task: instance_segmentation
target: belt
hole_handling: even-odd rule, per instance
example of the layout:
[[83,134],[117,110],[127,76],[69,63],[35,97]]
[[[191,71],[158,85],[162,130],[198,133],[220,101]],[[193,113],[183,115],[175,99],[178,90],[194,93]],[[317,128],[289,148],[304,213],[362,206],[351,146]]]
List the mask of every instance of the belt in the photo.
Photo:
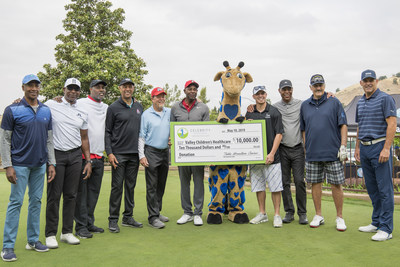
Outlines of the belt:
[[165,152],[169,151],[169,147],[168,147],[164,149],[160,149],[147,145],[144,146],[146,147],[144,148],[149,149],[160,152]]
[[303,145],[301,144],[303,143],[298,143],[298,144],[291,147],[292,146],[287,146],[283,144],[279,144],[282,146],[286,148],[295,148]]
[[64,151],[55,149],[56,151],[64,153],[72,153],[76,151],[81,149],[81,146],[78,147],[70,150]]
[[376,144],[385,140],[386,140],[386,137],[382,137],[377,139],[369,141],[364,141],[360,140],[360,143],[366,146],[367,146],[371,145]]

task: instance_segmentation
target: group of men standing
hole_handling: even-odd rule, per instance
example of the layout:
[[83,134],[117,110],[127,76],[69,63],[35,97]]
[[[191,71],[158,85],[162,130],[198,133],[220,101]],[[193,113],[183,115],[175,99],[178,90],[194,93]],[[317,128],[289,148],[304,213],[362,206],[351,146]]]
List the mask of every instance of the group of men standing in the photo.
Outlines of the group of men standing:
[[[306,205],[306,187],[304,179],[304,169],[306,180],[311,186],[312,197],[316,213],[309,227],[316,228],[325,223],[321,207],[322,185],[326,178],[331,187],[336,211],[336,229],[344,232],[347,228],[342,214],[343,204],[343,194],[342,185],[345,180],[343,163],[347,158],[347,118],[341,103],[331,94],[325,92],[325,81],[322,75],[316,73],[310,80],[311,97],[303,102],[292,97],[293,87],[290,80],[281,80],[278,89],[282,99],[273,105],[266,102],[267,93],[264,86],[257,86],[252,90],[256,105],[247,107],[246,119],[266,119],[267,153],[266,165],[250,165],[251,190],[256,193],[260,212],[249,223],[257,224],[269,221],[265,209],[265,190],[267,182],[270,191],[274,208],[273,227],[282,227],[282,223],[293,222],[295,210],[291,194],[291,173],[293,175],[296,192],[296,201],[300,224],[308,224]],[[370,238],[375,241],[384,241],[392,238],[394,201],[392,177],[392,155],[391,148],[396,128],[396,107],[393,97],[377,89],[378,80],[373,70],[362,71],[360,84],[365,93],[357,105],[356,121],[358,123],[355,159],[360,162],[363,169],[366,187],[373,204],[372,223],[366,226],[359,227],[359,231],[377,233]],[[281,193],[284,204],[285,216],[282,220],[279,214]]]
[[[103,233],[105,229],[95,226],[94,212],[101,187],[104,168],[104,149],[112,166],[112,180],[109,207],[109,231],[116,234],[120,231],[118,223],[123,192],[125,208],[122,219],[122,226],[141,228],[142,224],[133,218],[135,188],[139,165],[145,166],[147,208],[149,225],[158,229],[164,228],[169,218],[161,214],[163,197],[168,173],[169,121],[209,121],[209,108],[196,99],[199,84],[192,80],[186,82],[184,88],[185,98],[173,105],[172,109],[164,107],[166,92],[160,87],[154,88],[151,93],[152,106],[144,112],[142,105],[133,98],[134,82],[127,77],[119,83],[120,98],[109,106],[102,102],[105,96],[107,83],[101,80],[93,80],[90,84],[90,95],[80,100],[81,82],[75,78],[68,78],[63,89],[64,97],[41,103],[38,99],[41,82],[36,75],[31,74],[24,77],[22,84],[24,96],[20,102],[10,105],[5,109],[2,122],[1,155],[7,178],[11,184],[11,192],[5,221],[2,256],[3,261],[16,261],[14,246],[18,229],[20,211],[27,185],[29,189],[29,199],[26,248],[42,252],[58,247],[57,236],[60,200],[63,195],[62,230],[60,241],[70,244],[79,244],[79,239],[72,234],[74,219],[76,235],[81,238],[92,238],[94,233]],[[279,227],[294,220],[295,209],[291,194],[291,179],[292,173],[296,190],[297,212],[300,224],[308,224],[306,204],[305,168],[307,182],[312,184],[312,196],[316,213],[309,227],[318,227],[324,223],[321,208],[322,183],[326,177],[331,186],[336,210],[336,229],[345,232],[346,226],[342,215],[344,174],[342,162],[347,159],[347,120],[341,103],[325,91],[325,81],[321,74],[315,74],[310,79],[311,97],[303,102],[292,97],[293,87],[290,80],[281,80],[278,89],[282,99],[273,105],[268,104],[265,86],[255,86],[252,93],[257,105],[248,108],[246,119],[266,119],[267,156],[265,165],[250,165],[251,190],[256,193],[260,213],[249,222],[255,225],[269,220],[265,211],[265,189],[268,182],[274,208],[274,227]],[[394,201],[393,196],[391,147],[396,127],[396,108],[393,98],[379,90],[375,72],[367,69],[362,73],[360,83],[365,92],[357,107],[356,119],[358,126],[355,158],[361,161],[368,192],[372,201],[373,211],[371,224],[358,229],[363,232],[376,232],[372,240],[382,241],[392,238]],[[186,166],[179,168],[181,187],[181,203],[184,214],[177,221],[178,225],[193,221],[196,226],[203,225],[202,212],[204,200],[204,166]],[[39,241],[41,199],[43,190],[43,180],[47,168],[46,246]],[[286,214],[282,220],[279,214],[281,193]],[[194,187],[193,205],[190,194],[190,183],[193,176]]]

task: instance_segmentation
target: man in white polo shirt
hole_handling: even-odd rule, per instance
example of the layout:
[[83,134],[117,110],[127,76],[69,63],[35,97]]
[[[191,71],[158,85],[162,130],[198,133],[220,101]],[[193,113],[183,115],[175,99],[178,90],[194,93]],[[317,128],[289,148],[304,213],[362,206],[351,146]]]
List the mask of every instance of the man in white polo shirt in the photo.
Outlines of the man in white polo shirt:
[[[53,181],[48,184],[47,191],[46,224],[45,230],[46,244],[49,248],[57,248],[58,244],[56,238],[58,228],[59,214],[59,207],[61,195],[63,195],[63,216],[62,233],[60,237],[60,241],[70,244],[78,244],[81,242],[72,234],[73,226],[73,220],[82,162],[82,152],[86,159],[90,159],[89,145],[87,125],[87,113],[76,105],[76,101],[80,94],[81,85],[79,80],[75,78],[68,78],[63,88],[64,94],[61,104],[51,99],[45,103],[50,109],[52,114],[52,122],[54,143],[56,162],[56,176]],[[87,175],[83,178],[86,179],[91,176],[91,162],[87,160],[83,172]]]
[[[105,132],[105,121],[108,105],[102,102],[106,93],[106,82],[98,79],[90,81],[90,95],[86,98],[82,98],[77,100],[79,107],[87,112],[88,118],[88,134],[90,146],[90,159],[92,162],[92,173],[90,179],[84,179],[86,174],[82,173],[79,185],[78,193],[76,201],[75,214],[75,227],[76,235],[81,238],[90,238],[94,235],[91,233],[103,233],[104,229],[94,225],[94,212],[99,196],[104,170],[104,161],[103,152],[105,148],[104,142]],[[84,170],[86,163],[84,160],[82,166],[82,171]]]

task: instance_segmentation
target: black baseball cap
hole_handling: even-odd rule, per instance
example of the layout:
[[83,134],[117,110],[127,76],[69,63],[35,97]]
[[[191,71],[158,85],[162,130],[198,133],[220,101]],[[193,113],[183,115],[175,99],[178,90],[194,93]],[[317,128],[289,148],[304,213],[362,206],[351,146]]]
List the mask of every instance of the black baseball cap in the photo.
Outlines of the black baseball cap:
[[291,81],[287,79],[282,80],[279,84],[279,89],[281,89],[287,87],[293,88],[292,85]]
[[102,80],[96,79],[97,80],[92,80],[90,84],[90,88],[91,88],[99,84],[104,84],[102,85],[107,86],[107,83]]
[[129,78],[125,78],[119,83],[119,87],[120,86],[127,83],[132,83],[130,84],[135,85],[133,81]]

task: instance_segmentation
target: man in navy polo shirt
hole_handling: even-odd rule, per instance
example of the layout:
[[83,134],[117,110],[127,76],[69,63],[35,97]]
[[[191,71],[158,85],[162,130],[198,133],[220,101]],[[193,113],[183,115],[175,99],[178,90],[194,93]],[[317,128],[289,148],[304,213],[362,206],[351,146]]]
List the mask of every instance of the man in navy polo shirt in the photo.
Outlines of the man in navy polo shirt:
[[392,178],[392,154],[391,147],[396,130],[396,106],[393,97],[381,91],[377,87],[378,82],[374,70],[365,70],[361,75],[361,79],[360,83],[364,90],[365,94],[358,102],[356,112],[356,122],[358,123],[357,136],[357,141],[355,151],[355,156],[356,160],[361,161],[365,181],[368,193],[371,199],[373,208],[372,217],[372,222],[370,225],[359,227],[359,231],[364,232],[376,233],[371,239],[375,241],[384,241],[392,238],[393,224],[394,198]]
[[13,261],[17,260],[14,249],[18,228],[21,207],[23,203],[26,187],[29,186],[29,199],[27,229],[27,236],[28,242],[26,249],[42,252],[49,251],[48,247],[39,242],[41,201],[43,190],[43,180],[46,169],[46,163],[49,163],[48,172],[48,182],[51,182],[55,176],[55,165],[54,149],[52,135],[52,126],[51,113],[49,108],[41,103],[38,99],[40,87],[40,79],[35,75],[31,74],[24,77],[22,84],[22,89],[24,92],[24,98],[18,103],[12,104],[5,109],[1,125],[1,154],[3,167],[6,169],[6,176],[11,185],[10,201],[7,210],[4,230],[3,245],[1,256],[4,261]]
[[321,208],[322,184],[326,175],[329,184],[331,184],[332,192],[337,214],[336,221],[336,229],[339,231],[346,231],[346,226],[342,217],[343,197],[343,193],[341,185],[344,181],[343,166],[340,161],[346,160],[347,156],[346,150],[347,138],[347,119],[341,103],[337,98],[327,98],[325,91],[325,82],[323,76],[319,74],[316,74],[311,77],[310,86],[313,95],[302,103],[300,113],[300,128],[302,133],[306,151],[306,181],[312,184],[312,195],[316,213],[309,227],[315,228],[325,223],[322,215]]

